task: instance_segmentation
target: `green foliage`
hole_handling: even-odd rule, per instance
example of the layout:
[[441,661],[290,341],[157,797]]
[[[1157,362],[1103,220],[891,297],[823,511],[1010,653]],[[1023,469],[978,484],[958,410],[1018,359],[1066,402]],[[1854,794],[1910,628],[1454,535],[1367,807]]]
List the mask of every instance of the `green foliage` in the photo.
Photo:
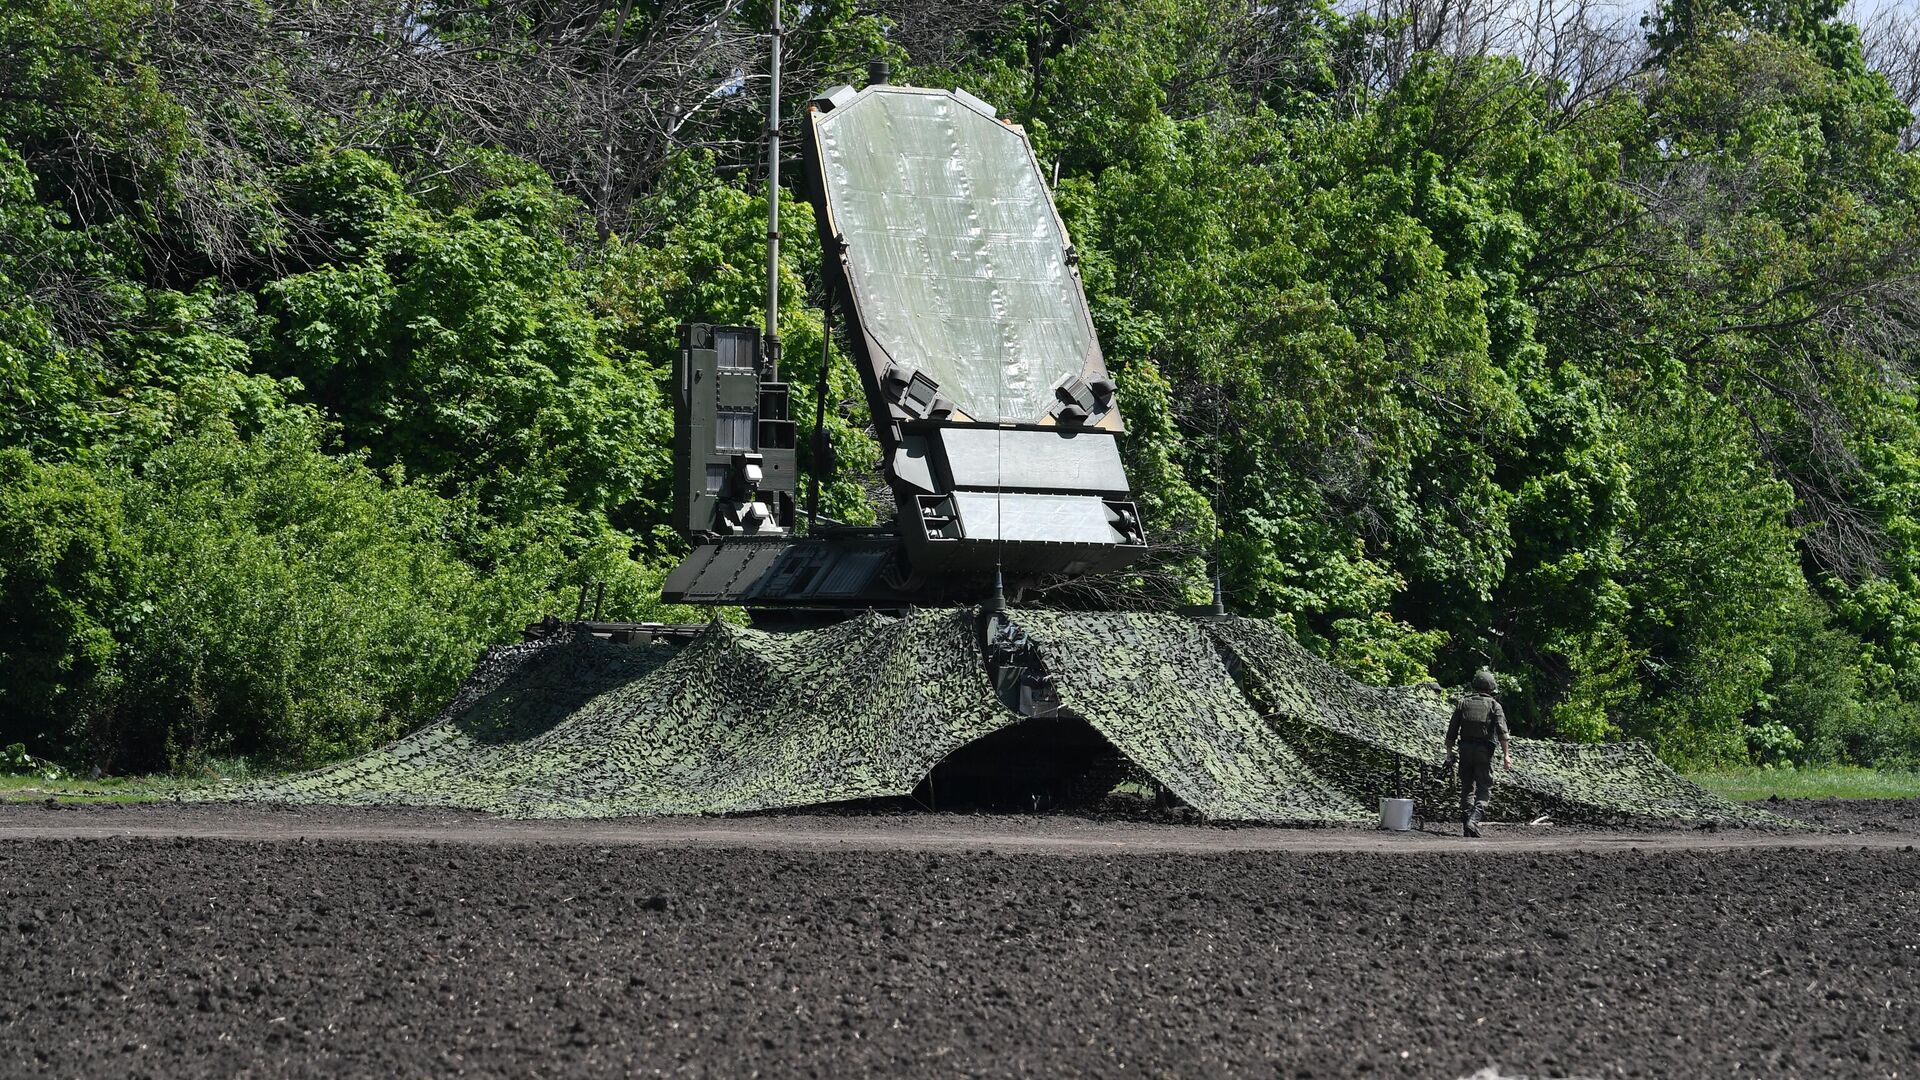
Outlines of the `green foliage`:
[[1861,432],[1854,445],[1866,477],[1858,504],[1883,530],[1882,564],[1878,573],[1850,581],[1836,575],[1824,577],[1822,592],[1833,598],[1834,620],[1859,637],[1861,676],[1873,693],[1913,703],[1920,700],[1920,400],[1910,392],[1878,396],[1872,403],[1870,429]]
[[[69,210],[86,216],[166,193],[175,163],[190,144],[182,110],[159,86],[159,74],[144,50],[140,24],[156,5],[148,0],[11,0],[0,12],[0,135],[34,165],[44,191],[66,197]],[[112,170],[104,184],[83,179],[88,164],[108,163]]]
[[[1562,116],[1541,82],[1504,60],[1419,58],[1385,92],[1325,86],[1326,66],[1304,61],[1242,99],[1209,60],[1232,52],[1216,8],[1199,0],[1079,11],[1067,42],[1037,65],[1031,118],[1044,152],[1063,156],[1060,202],[1076,235],[1102,336],[1120,372],[1143,355],[1181,407],[1166,426],[1145,412],[1158,460],[1135,461],[1156,536],[1212,542],[1213,519],[1234,606],[1279,618],[1342,662],[1382,678],[1459,678],[1489,659],[1504,670],[1517,723],[1575,738],[1650,737],[1675,760],[1744,761],[1747,722],[1767,731],[1776,689],[1797,700],[1798,730],[1874,730],[1836,704],[1911,702],[1897,683],[1912,587],[1902,575],[1911,495],[1900,481],[1912,435],[1885,436],[1913,414],[1890,401],[1873,359],[1850,343],[1905,333],[1863,299],[1915,263],[1913,161],[1894,141],[1905,117],[1858,59],[1858,37],[1824,6],[1669,6],[1661,26],[1687,26],[1645,98],[1619,92]],[[1860,636],[1837,699],[1784,672],[1796,604],[1827,605]],[[1801,569],[1858,543],[1808,511],[1813,498],[1869,513],[1880,565],[1806,579]],[[1294,56],[1331,58],[1354,25],[1299,16]],[[1843,754],[1832,738],[1797,753]]]
[[208,754],[241,752],[286,761],[306,760],[360,747],[430,713],[461,676],[497,598],[440,549],[447,511],[424,491],[389,485],[358,462],[321,455],[313,426],[288,420],[251,440],[216,431],[181,440],[152,454],[139,478],[120,470],[37,465],[11,450],[5,480],[7,536],[0,543],[11,611],[29,615],[7,625],[7,733],[45,751],[88,756],[104,767],[178,766]]
[[42,753],[85,758],[115,768],[181,767],[208,757],[241,754],[294,765],[367,748],[432,715],[466,674],[478,648],[543,610],[556,610],[585,579],[607,580],[611,610],[644,615],[658,609],[659,573],[633,562],[628,545],[521,530],[490,542],[499,564],[485,576],[453,556],[457,536],[476,525],[463,507],[354,458],[322,453],[317,422],[300,412],[285,412],[252,438],[217,429],[180,439],[148,456],[141,471],[34,463],[17,449],[0,456],[0,580],[8,613],[0,650],[9,677],[0,692],[7,736]]
[[[1669,65],[1689,50],[1723,37],[1731,31],[1753,30],[1796,47],[1799,52],[1870,93],[1877,89],[1884,100],[1884,79],[1868,69],[1862,54],[1860,29],[1841,18],[1845,0],[1663,0],[1644,20],[1656,59]],[[1896,131],[1907,126],[1904,108],[1888,109],[1882,116]]]
[[0,450],[0,600],[0,670],[7,674],[0,686],[0,718],[5,724],[4,741],[21,741],[42,755],[70,750],[72,729],[108,706],[119,682],[118,644],[111,629],[139,560],[137,545],[127,534],[119,493],[81,469],[40,467],[20,449]]
[[461,676],[497,599],[465,567],[437,549],[450,524],[445,507],[416,488],[388,483],[356,461],[320,455],[314,429],[290,423],[244,442],[215,434],[175,443],[152,456],[125,501],[127,519],[141,537],[143,571],[127,597],[125,676],[114,718],[147,715],[173,718],[162,730],[115,736],[115,742],[144,762],[180,763],[210,754],[247,753],[289,760],[313,759],[364,746],[430,714]]
[[1792,503],[1791,490],[1758,467],[1738,419],[1716,403],[1682,389],[1637,419],[1632,436],[1634,518],[1623,583],[1629,600],[1624,630],[1641,651],[1641,700],[1623,711],[1622,728],[1682,760],[1716,764],[1741,760],[1746,750],[1741,719],[1758,705],[1768,670],[1766,648],[1779,626],[1779,612],[1803,588],[1793,534],[1785,519]]
[[119,250],[112,225],[76,230],[65,210],[32,201],[33,178],[18,157],[0,142],[0,445],[22,446],[42,455],[137,461],[179,435],[215,423],[237,428],[256,427],[264,416],[283,405],[288,385],[250,369],[249,352],[266,331],[251,294],[224,290],[211,280],[186,293],[147,286],[128,278],[130,258]]
[[0,750],[0,774],[27,775],[38,781],[51,782],[65,779],[65,773],[56,763],[35,757],[27,753],[24,743],[12,743]]
[[346,257],[337,263],[275,281],[264,290],[265,309],[278,325],[263,360],[270,371],[300,380],[301,396],[340,421],[347,445],[368,450],[380,465],[398,464],[449,494],[471,491],[491,517],[515,523],[541,508],[564,504],[588,514],[641,520],[659,513],[641,504],[664,474],[668,421],[654,386],[654,372],[640,357],[612,355],[561,230],[568,208],[542,177],[493,187],[450,212],[435,212],[406,195],[391,168],[357,151],[326,155],[287,179],[312,216],[328,225]]

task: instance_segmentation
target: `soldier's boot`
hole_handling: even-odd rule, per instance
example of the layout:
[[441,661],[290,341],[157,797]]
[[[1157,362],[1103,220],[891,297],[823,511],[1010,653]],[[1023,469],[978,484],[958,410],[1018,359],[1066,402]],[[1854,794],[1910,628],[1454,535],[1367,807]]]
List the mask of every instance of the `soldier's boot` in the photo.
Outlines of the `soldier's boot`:
[[1472,811],[1462,810],[1463,836],[1470,837],[1475,837],[1479,835]]
[[1479,827],[1483,812],[1483,808],[1476,805],[1466,817],[1464,825],[1464,835],[1468,837],[1479,838],[1482,834]]

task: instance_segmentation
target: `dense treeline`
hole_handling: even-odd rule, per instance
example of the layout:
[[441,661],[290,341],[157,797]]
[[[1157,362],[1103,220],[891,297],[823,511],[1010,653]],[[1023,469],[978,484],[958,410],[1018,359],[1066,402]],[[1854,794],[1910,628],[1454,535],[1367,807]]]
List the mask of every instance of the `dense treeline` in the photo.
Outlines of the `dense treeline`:
[[[1116,586],[1129,605],[1196,601],[1216,560],[1235,609],[1274,618],[1363,678],[1457,682],[1483,662],[1505,673],[1519,727],[1576,739],[1648,738],[1673,761],[1920,762],[1920,158],[1910,151],[1912,72],[1888,68],[1903,40],[1867,42],[1829,0],[1672,0],[1628,33],[1577,6],[1515,48],[1473,4],[1066,0],[828,3],[788,11],[792,116],[811,91],[890,59],[897,81],[970,88],[1025,125],[1056,180],[1131,430],[1130,465],[1157,549]],[[662,389],[678,320],[755,321],[765,210],[754,143],[764,0],[479,0],[466,6],[396,0],[9,0],[0,6],[0,742],[102,768],[182,767],[218,754],[300,763],[361,748],[429,715],[484,645],[604,579],[612,616],[661,617],[656,588],[679,543],[666,528],[668,411]],[[831,374],[829,513],[870,521],[873,460],[851,371]],[[786,255],[788,371],[804,397],[818,372],[817,253],[795,243]],[[793,203],[788,235],[809,235],[806,205]]]

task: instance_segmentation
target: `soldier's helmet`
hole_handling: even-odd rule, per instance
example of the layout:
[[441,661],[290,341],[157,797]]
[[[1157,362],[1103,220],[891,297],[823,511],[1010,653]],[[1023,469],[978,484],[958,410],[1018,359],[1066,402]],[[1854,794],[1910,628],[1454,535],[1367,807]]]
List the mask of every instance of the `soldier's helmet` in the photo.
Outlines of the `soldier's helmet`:
[[1495,676],[1489,671],[1482,669],[1473,676],[1471,685],[1474,691],[1482,693],[1491,694],[1497,692],[1497,682]]

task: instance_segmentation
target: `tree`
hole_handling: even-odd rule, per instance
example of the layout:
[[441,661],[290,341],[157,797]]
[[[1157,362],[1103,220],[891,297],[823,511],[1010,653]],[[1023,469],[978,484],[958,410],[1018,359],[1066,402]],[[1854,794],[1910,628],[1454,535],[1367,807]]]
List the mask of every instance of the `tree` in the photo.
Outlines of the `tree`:
[[340,262],[274,281],[262,293],[277,330],[260,359],[269,371],[299,379],[302,397],[339,420],[348,445],[438,484],[443,493],[472,492],[490,516],[509,523],[553,503],[637,523],[659,519],[657,485],[664,475],[667,420],[655,386],[655,370],[642,358],[612,356],[560,227],[567,205],[536,171],[509,162],[497,186],[442,214],[408,196],[393,169],[361,152],[328,153],[289,175],[287,185],[309,217],[328,226],[331,241],[350,255]]

